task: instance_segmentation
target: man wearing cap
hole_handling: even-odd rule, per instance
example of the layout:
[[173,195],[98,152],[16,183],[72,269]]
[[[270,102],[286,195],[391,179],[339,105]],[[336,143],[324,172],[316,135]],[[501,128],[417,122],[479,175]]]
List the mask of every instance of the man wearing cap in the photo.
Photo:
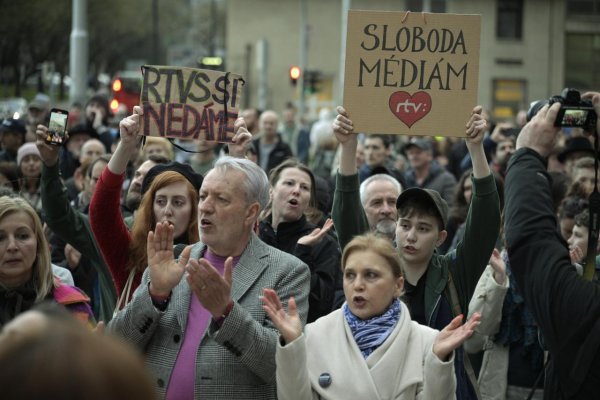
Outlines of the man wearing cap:
[[[405,298],[411,310],[411,316],[414,321],[440,330],[456,316],[467,312],[468,303],[473,293],[479,278],[485,269],[498,236],[500,221],[499,200],[495,182],[486,159],[482,143],[483,135],[487,128],[479,106],[474,109],[467,124],[466,143],[473,162],[473,195],[466,221],[465,237],[455,250],[445,255],[436,254],[436,248],[447,238],[446,226],[448,215],[448,205],[438,192],[431,189],[413,188],[405,190],[397,199],[398,219],[396,227],[396,245],[405,269]],[[334,207],[332,213],[340,241],[345,240],[368,230],[365,217],[359,202],[347,186],[335,191]],[[351,119],[343,108],[338,107],[339,114],[334,123],[334,131],[343,149],[338,177],[338,184],[341,178],[357,180],[355,159],[356,139]],[[476,399],[477,382],[466,357],[461,350],[455,353],[455,369],[457,380],[457,399]]]
[[0,151],[0,162],[4,161],[17,163],[17,153],[20,146],[24,143],[25,139],[26,129],[21,120],[10,118],[4,120],[0,126],[0,140],[2,147],[2,151]]
[[432,189],[438,192],[447,203],[451,205],[456,183],[456,179],[453,174],[443,168],[433,157],[433,150],[430,140],[423,138],[420,138],[412,140],[405,145],[403,149],[408,159],[410,168],[405,172],[406,188],[416,187]]
[[32,101],[28,104],[28,111],[26,115],[27,135],[27,141],[35,141],[36,139],[35,134],[37,125],[42,124],[47,124],[49,116],[51,104],[49,96],[43,93],[37,93]]

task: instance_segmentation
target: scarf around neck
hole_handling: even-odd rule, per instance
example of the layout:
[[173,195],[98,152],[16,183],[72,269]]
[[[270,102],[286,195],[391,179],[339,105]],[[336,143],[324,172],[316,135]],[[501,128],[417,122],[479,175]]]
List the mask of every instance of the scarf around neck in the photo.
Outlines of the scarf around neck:
[[346,302],[344,303],[343,310],[344,316],[350,328],[356,343],[365,359],[383,343],[384,343],[394,328],[399,319],[401,307],[399,299],[395,299],[384,313],[378,316],[365,320],[360,319],[351,312]]
[[28,310],[35,304],[37,293],[32,279],[22,286],[17,288],[7,288],[0,284],[0,328],[19,314]]

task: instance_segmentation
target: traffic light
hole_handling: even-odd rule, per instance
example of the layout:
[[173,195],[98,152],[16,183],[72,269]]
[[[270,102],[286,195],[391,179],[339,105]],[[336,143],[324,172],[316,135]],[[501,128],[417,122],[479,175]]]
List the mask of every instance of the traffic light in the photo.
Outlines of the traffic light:
[[300,67],[296,66],[292,66],[289,71],[290,81],[293,86],[296,86],[297,82],[300,77],[301,73],[301,71]]
[[321,89],[320,85],[321,79],[321,72],[317,70],[310,71],[306,71],[305,78],[305,90],[310,94],[318,93]]

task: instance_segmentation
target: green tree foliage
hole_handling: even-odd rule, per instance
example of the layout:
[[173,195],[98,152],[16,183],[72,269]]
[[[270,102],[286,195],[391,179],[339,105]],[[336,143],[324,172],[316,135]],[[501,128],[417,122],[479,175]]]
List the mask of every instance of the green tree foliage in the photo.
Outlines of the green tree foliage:
[[[88,11],[89,70],[92,75],[101,72],[112,74],[122,68],[129,59],[143,59],[152,62],[165,62],[165,45],[182,40],[190,26],[190,15],[186,11],[191,0],[87,0]],[[26,79],[39,73],[39,65],[44,62],[53,62],[56,71],[62,74],[68,74],[70,37],[72,20],[72,0],[0,0],[0,74],[0,83],[14,85],[16,96],[20,96],[22,86]],[[152,8],[155,1],[158,6],[158,38],[159,60],[152,60],[153,42],[153,29]]]

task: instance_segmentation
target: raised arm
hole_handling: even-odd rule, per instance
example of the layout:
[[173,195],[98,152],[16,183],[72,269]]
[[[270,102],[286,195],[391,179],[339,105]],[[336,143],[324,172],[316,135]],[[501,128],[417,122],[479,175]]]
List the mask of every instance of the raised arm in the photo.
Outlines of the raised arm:
[[[505,190],[505,226],[508,254],[513,275],[524,296],[526,305],[532,312],[544,338],[544,342],[553,356],[559,383],[576,388],[585,378],[593,359],[598,357],[598,322],[600,318],[600,286],[582,279],[571,265],[567,247],[558,230],[550,188],[550,179],[546,171],[545,158],[554,146],[559,134],[559,129],[553,125],[561,105],[557,103],[550,107],[544,106],[522,130],[517,140],[517,150],[509,162]],[[600,114],[600,93],[585,94],[593,101],[596,112]]]
[[129,272],[125,269],[128,258],[128,250],[131,239],[129,232],[124,222],[120,207],[121,191],[127,164],[131,158],[137,153],[137,133],[139,129],[139,121],[142,111],[137,105],[134,109],[134,114],[120,121],[120,135],[121,139],[114,153],[99,179],[90,203],[89,215],[91,227],[99,247],[113,277],[118,294],[120,295],[125,285]]
[[333,124],[333,130],[335,135],[341,146],[341,157],[339,170],[336,179],[336,188],[334,194],[332,213],[332,217],[341,249],[351,240],[353,236],[367,232],[369,229],[368,223],[360,198],[359,188],[360,186],[356,163],[357,135],[354,131],[353,125],[346,110],[342,107],[337,108],[338,115]]
[[495,182],[486,160],[482,142],[484,134],[487,129],[486,122],[481,115],[481,106],[476,106],[473,111],[466,125],[466,145],[473,161],[473,171],[472,175],[473,187],[473,194],[466,221],[464,238],[455,251],[446,256],[449,260],[461,307],[465,312],[472,296],[478,281],[486,266],[494,248],[499,234],[500,220],[499,198]]
[[51,230],[65,241],[70,244],[89,260],[97,271],[102,293],[102,318],[108,321],[114,309],[117,296],[112,277],[96,244],[89,221],[88,216],[78,211],[70,204],[64,184],[60,178],[58,161],[60,147],[45,143],[47,128],[42,125],[38,125],[36,133],[36,145],[39,149],[43,164],[42,171],[40,189],[45,220]]
[[482,110],[482,106],[476,106],[473,110],[470,118],[466,125],[466,132],[467,136],[465,140],[472,162],[472,171],[474,177],[478,179],[483,178],[491,174],[491,172],[486,158],[483,146],[483,140],[484,134],[487,129],[487,125],[486,121],[481,114]]

